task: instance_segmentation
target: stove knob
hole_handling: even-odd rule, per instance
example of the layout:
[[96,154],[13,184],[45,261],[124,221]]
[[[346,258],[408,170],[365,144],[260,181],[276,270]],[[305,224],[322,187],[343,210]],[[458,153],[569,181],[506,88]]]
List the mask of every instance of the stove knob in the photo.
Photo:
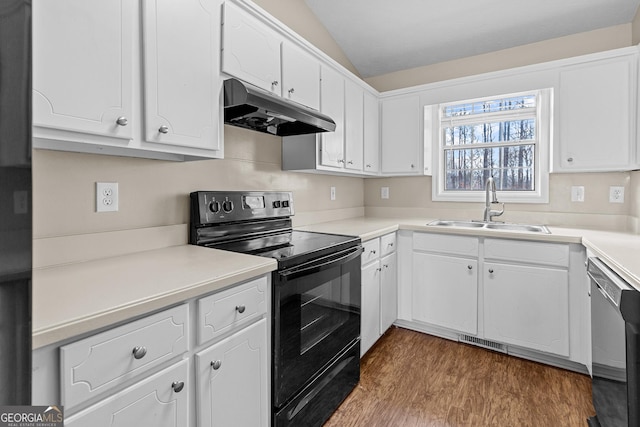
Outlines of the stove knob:
[[218,213],[220,210],[220,203],[217,201],[212,201],[209,206],[211,212],[216,213]]
[[273,204],[273,208],[280,208],[281,206],[281,202],[279,201],[274,201]]
[[233,202],[229,200],[225,200],[222,204],[222,209],[227,213],[231,212],[234,208]]
[[282,203],[282,207],[284,208],[288,208],[289,206],[290,205],[288,200],[283,200]]

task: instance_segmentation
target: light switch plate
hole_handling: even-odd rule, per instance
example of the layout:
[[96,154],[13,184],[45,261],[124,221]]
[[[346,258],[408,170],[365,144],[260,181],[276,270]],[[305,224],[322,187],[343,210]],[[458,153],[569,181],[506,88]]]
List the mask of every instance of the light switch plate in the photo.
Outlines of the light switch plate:
[[381,199],[389,199],[389,187],[381,187]]
[[571,201],[574,202],[584,202],[585,192],[584,186],[572,186],[571,189]]

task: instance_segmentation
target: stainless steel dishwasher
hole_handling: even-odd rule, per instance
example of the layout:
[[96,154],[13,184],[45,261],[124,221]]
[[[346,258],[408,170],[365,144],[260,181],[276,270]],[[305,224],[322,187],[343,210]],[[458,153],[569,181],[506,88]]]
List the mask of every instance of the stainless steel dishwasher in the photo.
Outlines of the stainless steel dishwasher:
[[640,427],[640,355],[639,351],[640,317],[640,293],[595,256],[588,259],[587,271],[591,281],[591,328],[592,350],[592,399],[597,415],[589,419],[589,427]]

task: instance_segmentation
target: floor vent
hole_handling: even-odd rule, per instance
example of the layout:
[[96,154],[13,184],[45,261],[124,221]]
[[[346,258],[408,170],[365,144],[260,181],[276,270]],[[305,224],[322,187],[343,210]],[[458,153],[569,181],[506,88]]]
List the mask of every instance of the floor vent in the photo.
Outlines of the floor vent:
[[507,349],[506,345],[499,343],[463,334],[458,337],[459,342],[469,343],[475,345],[492,350],[504,353],[507,353]]

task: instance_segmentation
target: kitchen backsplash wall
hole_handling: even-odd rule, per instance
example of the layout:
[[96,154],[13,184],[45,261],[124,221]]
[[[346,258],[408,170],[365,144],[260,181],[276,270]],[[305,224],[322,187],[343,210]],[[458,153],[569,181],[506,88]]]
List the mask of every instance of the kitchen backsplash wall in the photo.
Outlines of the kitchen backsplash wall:
[[[296,213],[294,221],[300,225],[335,218],[363,215],[363,179],[357,178],[283,172],[281,168],[281,138],[225,125],[225,159],[188,162],[175,162],[40,150],[35,150],[33,157],[34,215],[34,238],[38,239],[65,236],[186,224],[189,220],[188,193],[198,190],[293,190]],[[95,182],[119,182],[119,212],[95,213]],[[336,201],[330,201],[330,186],[336,187]]]
[[[636,231],[635,224],[640,213],[640,189],[640,172],[619,172],[610,173],[550,174],[550,202],[546,204],[526,204],[506,203],[505,214],[498,219],[513,222],[541,223],[552,225],[580,227],[592,227],[613,230],[625,230]],[[420,216],[445,219],[482,219],[484,203],[435,202],[431,200],[432,177],[397,177],[395,178],[378,178],[365,181],[365,195],[364,199],[367,215],[416,217]],[[609,203],[609,186],[623,186],[625,190],[625,203]],[[585,186],[585,202],[571,202],[571,186]],[[381,187],[389,187],[389,199],[381,199]]]

